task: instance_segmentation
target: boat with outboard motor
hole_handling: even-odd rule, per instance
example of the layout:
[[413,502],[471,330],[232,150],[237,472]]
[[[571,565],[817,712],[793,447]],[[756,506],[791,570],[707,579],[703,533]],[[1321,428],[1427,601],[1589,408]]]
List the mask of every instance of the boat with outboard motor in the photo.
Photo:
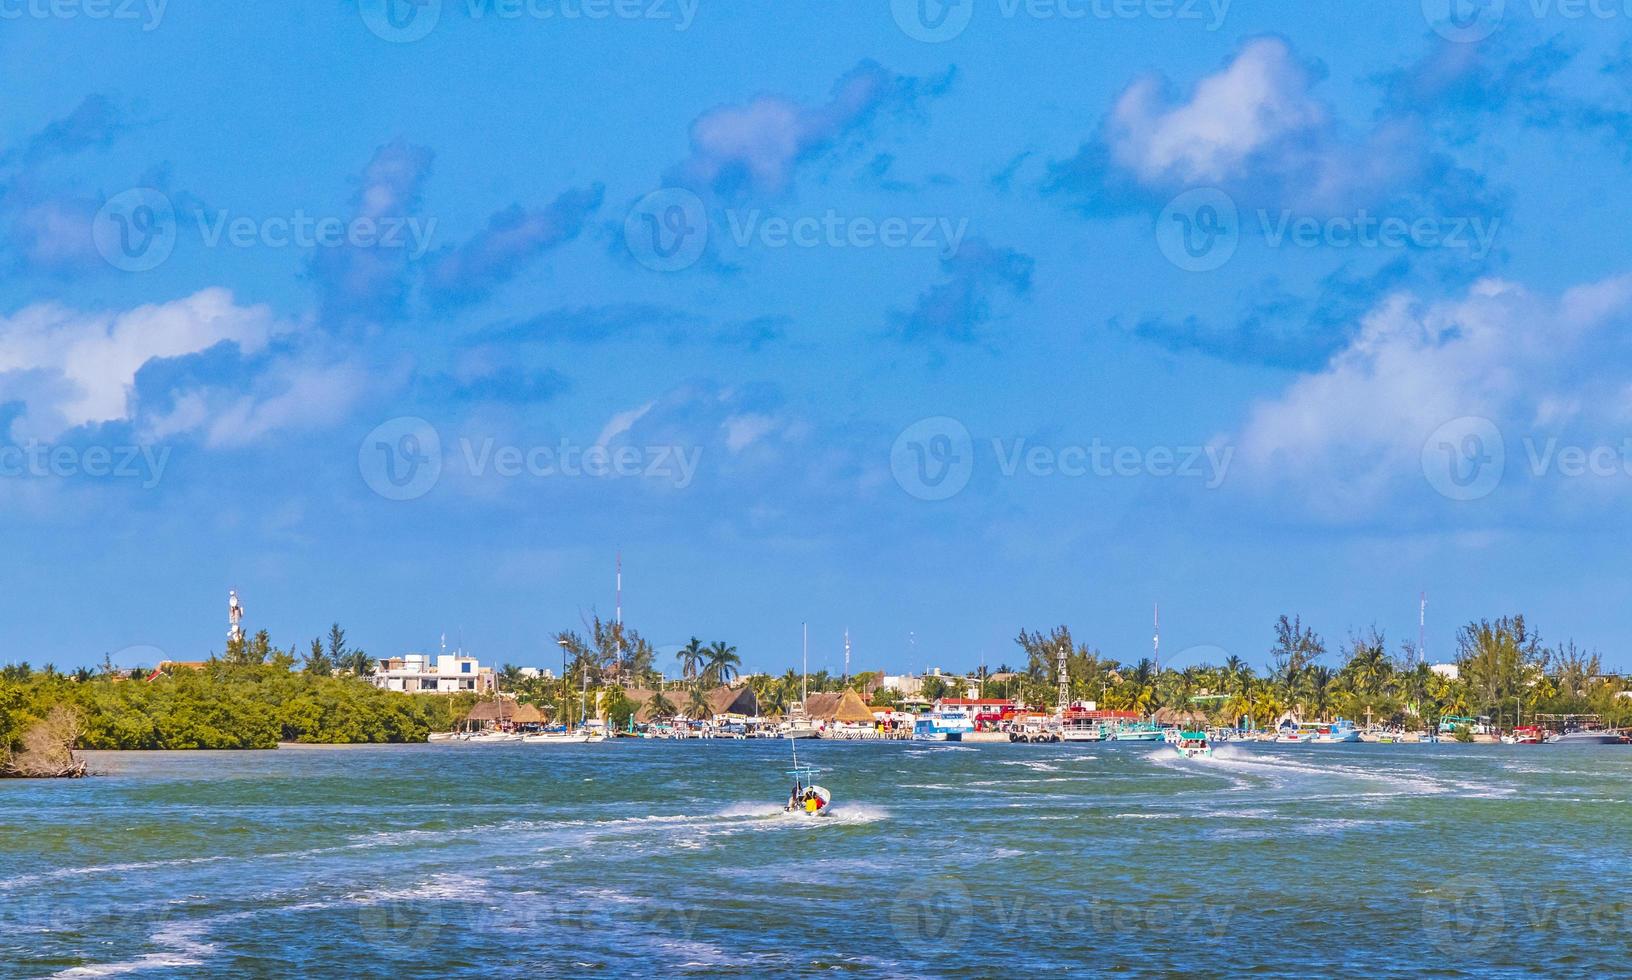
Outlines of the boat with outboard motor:
[[1174,747],[1178,754],[1185,758],[1211,757],[1213,751],[1205,731],[1180,731],[1173,741]]
[[783,812],[812,818],[829,816],[832,797],[831,791],[813,782],[820,770],[807,765],[800,765],[797,759],[796,743],[790,743],[793,747],[793,768],[785,772],[795,780]]

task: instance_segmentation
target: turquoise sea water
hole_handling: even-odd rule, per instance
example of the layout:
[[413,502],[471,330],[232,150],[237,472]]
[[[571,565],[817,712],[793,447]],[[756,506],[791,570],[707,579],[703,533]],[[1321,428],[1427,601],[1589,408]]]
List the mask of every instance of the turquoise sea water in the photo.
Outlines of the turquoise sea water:
[[591,746],[469,745],[284,749],[259,753],[95,754],[91,761],[108,776],[78,781],[0,782],[0,975],[275,976],[765,975],[824,971],[847,976],[982,976],[1086,969],[1128,974],[1437,975],[1624,973],[1632,961],[1632,749],[1613,746],[1224,746],[1213,761],[1183,761],[1163,745],[1025,745],[800,744],[801,759],[824,767],[835,814],[819,821],[783,816],[785,742],[619,742]]

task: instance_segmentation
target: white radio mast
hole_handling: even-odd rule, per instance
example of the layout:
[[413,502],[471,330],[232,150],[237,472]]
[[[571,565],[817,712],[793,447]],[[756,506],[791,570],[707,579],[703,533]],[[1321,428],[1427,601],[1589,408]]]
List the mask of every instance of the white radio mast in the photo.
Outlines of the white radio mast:
[[228,637],[229,643],[242,642],[243,634],[241,624],[244,611],[235,589],[229,591],[229,628]]

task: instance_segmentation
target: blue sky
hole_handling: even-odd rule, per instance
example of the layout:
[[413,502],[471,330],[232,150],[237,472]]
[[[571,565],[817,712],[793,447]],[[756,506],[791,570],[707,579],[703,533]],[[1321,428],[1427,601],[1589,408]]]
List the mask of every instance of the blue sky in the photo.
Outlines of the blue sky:
[[241,8],[196,0],[0,6],[7,98],[0,101],[0,523],[6,544],[5,658],[64,664],[202,656],[223,645],[228,587],[279,643],[304,642],[338,618],[370,653],[433,648],[442,633],[491,661],[553,663],[551,633],[613,608],[613,556],[623,554],[626,618],[666,651],[693,635],[736,643],[750,669],[785,670],[810,622],[813,666],[838,669],[847,626],[857,669],[963,668],[1015,659],[1014,634],[1063,622],[1106,654],[1132,660],[1148,651],[1152,602],[1162,602],[1164,660],[1264,659],[1276,615],[1299,612],[1336,645],[1374,623],[1395,642],[1415,638],[1418,591],[1429,592],[1429,654],[1447,654],[1459,622],[1523,611],[1550,641],[1573,638],[1622,668],[1632,447],[1626,173],[1632,126],[1632,8],[1533,0],[1375,5],[1073,0],[722,5],[703,0],[336,0]]

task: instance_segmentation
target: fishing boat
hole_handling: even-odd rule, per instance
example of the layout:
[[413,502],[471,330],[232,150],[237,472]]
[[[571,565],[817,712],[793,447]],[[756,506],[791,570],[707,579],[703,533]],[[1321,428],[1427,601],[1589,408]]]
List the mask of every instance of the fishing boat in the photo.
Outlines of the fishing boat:
[[1211,757],[1212,749],[1206,733],[1201,731],[1181,731],[1173,743],[1178,754],[1184,758]]
[[812,766],[798,764],[796,745],[793,745],[793,767],[785,773],[795,780],[783,812],[811,818],[827,817],[831,814],[832,793],[813,781],[820,771]]
[[1335,744],[1352,743],[1361,741],[1361,734],[1353,723],[1339,717],[1329,725],[1319,727],[1309,741],[1315,744]]
[[427,742],[441,742],[462,740],[462,733],[456,732],[432,732],[427,737]]

